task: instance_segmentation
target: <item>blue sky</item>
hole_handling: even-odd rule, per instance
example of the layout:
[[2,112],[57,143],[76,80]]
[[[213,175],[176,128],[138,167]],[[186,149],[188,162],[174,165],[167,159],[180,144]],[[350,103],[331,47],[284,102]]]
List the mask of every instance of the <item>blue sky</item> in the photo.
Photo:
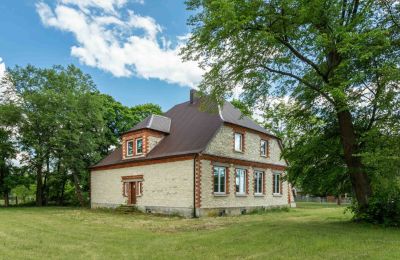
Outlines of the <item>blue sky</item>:
[[2,66],[12,67],[16,65],[24,66],[30,64],[41,67],[49,67],[56,64],[74,64],[92,76],[99,90],[110,95],[125,105],[130,106],[149,102],[160,104],[165,111],[177,103],[187,100],[190,87],[195,86],[201,78],[202,72],[195,63],[182,63],[178,55],[179,49],[184,43],[184,39],[190,31],[185,22],[189,15],[185,8],[184,1],[176,0],[37,0],[1,0],[0,5],[0,60],[0,71]]

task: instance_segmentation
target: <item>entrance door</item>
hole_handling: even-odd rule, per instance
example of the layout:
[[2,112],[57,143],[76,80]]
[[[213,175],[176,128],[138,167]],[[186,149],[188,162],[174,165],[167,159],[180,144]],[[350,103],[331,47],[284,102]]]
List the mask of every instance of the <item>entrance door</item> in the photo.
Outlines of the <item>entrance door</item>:
[[132,205],[136,204],[136,182],[131,182],[129,183],[128,204]]

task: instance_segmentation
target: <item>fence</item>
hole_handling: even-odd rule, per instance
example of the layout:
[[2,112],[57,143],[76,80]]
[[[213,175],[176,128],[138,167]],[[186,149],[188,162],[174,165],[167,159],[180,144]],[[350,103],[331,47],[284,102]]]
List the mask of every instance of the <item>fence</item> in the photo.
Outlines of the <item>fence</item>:
[[[306,202],[325,203],[337,203],[337,198],[335,198],[331,196],[326,197],[322,197],[306,195],[298,195],[295,197],[295,201],[298,202]],[[341,200],[341,204],[350,204],[351,202],[351,197],[342,197]]]

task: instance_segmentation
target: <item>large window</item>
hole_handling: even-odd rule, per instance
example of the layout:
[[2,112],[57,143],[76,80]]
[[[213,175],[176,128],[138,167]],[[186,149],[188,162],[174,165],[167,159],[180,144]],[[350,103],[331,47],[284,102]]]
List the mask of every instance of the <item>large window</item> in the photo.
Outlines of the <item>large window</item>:
[[246,192],[246,170],[242,169],[236,169],[236,178],[235,182],[236,190],[236,194],[245,194]]
[[142,154],[143,152],[143,140],[142,138],[138,138],[137,140],[136,138],[136,154]]
[[214,167],[214,193],[219,194],[217,193],[224,194],[225,194],[226,188],[226,168],[224,167]]
[[261,140],[260,147],[260,152],[261,156],[267,157],[268,155],[268,141],[264,140]]
[[254,193],[257,195],[263,194],[263,177],[264,173],[261,171],[255,171],[254,174],[254,182],[255,180],[254,189]]
[[273,193],[276,194],[281,194],[281,174],[278,173],[274,173],[273,176]]
[[242,152],[243,150],[243,134],[239,133],[235,133],[234,136],[234,150],[237,151]]
[[132,140],[130,140],[126,142],[126,155],[129,156],[133,156],[133,144],[134,144]]

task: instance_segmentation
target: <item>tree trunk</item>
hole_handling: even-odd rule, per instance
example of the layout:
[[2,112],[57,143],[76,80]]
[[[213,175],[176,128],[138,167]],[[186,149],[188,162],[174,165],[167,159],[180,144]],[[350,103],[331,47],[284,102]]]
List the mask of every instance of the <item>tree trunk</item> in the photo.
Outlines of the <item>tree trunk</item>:
[[4,203],[5,207],[8,207],[9,205],[9,192],[8,191],[4,191]]
[[60,194],[58,198],[58,203],[59,205],[63,205],[64,204],[64,200],[65,188],[66,180],[63,176],[62,182]]
[[359,205],[362,208],[367,208],[372,191],[370,182],[369,178],[366,173],[360,157],[356,156],[359,151],[359,143],[358,145],[351,114],[349,110],[342,110],[337,113],[339,123],[341,139],[344,152],[345,161],[347,165],[352,185],[352,187]]
[[80,186],[79,178],[78,177],[75,171],[73,171],[72,175],[73,175],[75,190],[76,194],[81,206],[84,207],[85,205],[85,200],[84,200]]
[[42,198],[43,192],[43,187],[42,170],[42,163],[39,163],[37,166],[37,176],[36,185],[37,183],[36,192],[36,205],[39,206],[39,207],[43,205],[43,196]]

